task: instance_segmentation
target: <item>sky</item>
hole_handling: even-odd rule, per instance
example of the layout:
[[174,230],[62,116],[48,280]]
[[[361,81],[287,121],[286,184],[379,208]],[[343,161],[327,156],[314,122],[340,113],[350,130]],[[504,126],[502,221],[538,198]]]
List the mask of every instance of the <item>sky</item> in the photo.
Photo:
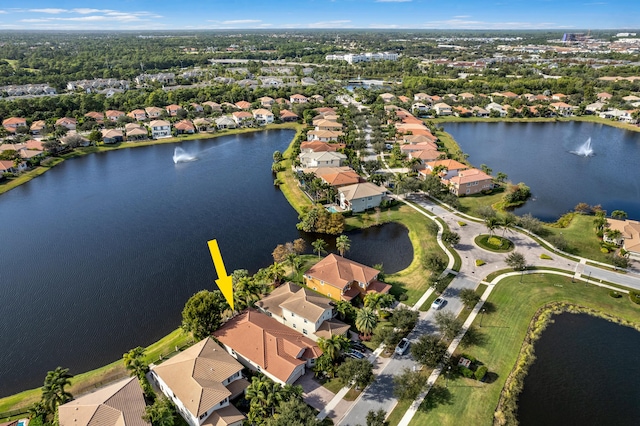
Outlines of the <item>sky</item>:
[[28,0],[9,4],[18,8],[0,5],[0,29],[27,30],[45,29],[78,30],[180,30],[203,29],[311,29],[333,28],[390,29],[628,29],[640,27],[640,0],[605,0],[601,1],[583,0],[274,0],[121,0],[101,1]]

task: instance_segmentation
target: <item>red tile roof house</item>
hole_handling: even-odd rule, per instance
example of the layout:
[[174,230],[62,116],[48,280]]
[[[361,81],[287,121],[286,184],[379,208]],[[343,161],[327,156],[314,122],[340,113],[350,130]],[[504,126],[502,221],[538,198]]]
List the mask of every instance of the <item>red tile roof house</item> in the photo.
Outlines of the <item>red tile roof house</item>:
[[306,271],[304,275],[305,285],[310,288],[335,300],[342,300],[349,301],[358,296],[363,296],[371,292],[384,293],[388,293],[391,288],[391,286],[377,280],[380,271],[334,254],[330,254]]
[[459,171],[468,169],[468,166],[459,162],[455,160],[449,159],[444,160],[440,160],[426,163],[426,169],[419,171],[419,174],[426,176],[427,174],[431,174],[437,167],[442,169],[439,174],[442,180],[450,180],[452,177],[457,176]]
[[145,111],[149,119],[155,119],[161,117],[162,114],[165,110],[161,108],[157,107],[147,107],[146,106]]
[[26,170],[28,165],[24,162],[20,163],[17,167],[15,166],[13,161],[5,160],[0,160],[0,173],[18,173]]
[[299,94],[295,94],[290,96],[290,102],[291,104],[298,103],[306,103],[308,102],[308,98],[306,96]]
[[179,110],[182,109],[183,109],[180,105],[172,104],[165,107],[165,108],[169,116],[176,116]]
[[55,122],[55,126],[58,127],[63,127],[67,129],[68,130],[75,130],[77,125],[77,120],[74,118],[64,117],[59,119]]
[[470,195],[478,193],[482,191],[493,189],[493,178],[480,170],[474,168],[471,169],[459,171],[457,176],[452,177],[449,181],[449,187],[450,191],[457,196],[466,195]]
[[251,103],[247,101],[239,101],[235,103],[235,105],[236,107],[242,110],[249,110],[251,107]]
[[195,133],[195,125],[189,120],[182,120],[174,124],[174,128],[176,129],[179,134],[191,134]]
[[92,111],[85,114],[84,117],[90,118],[94,120],[99,124],[102,124],[104,120],[104,113]]
[[125,116],[125,113],[121,111],[115,110],[109,110],[105,112],[105,114],[106,118],[111,121],[115,122],[121,117]]
[[212,335],[219,341],[233,357],[248,368],[261,373],[280,384],[292,384],[306,373],[306,367],[313,367],[317,358],[323,353],[314,341],[300,333],[280,323],[276,320],[253,309],[249,309],[228,321]]
[[15,133],[18,127],[27,126],[26,120],[24,118],[14,117],[10,117],[10,118],[3,120],[2,124],[5,129],[9,132],[11,133]]
[[46,131],[46,122],[43,120],[36,120],[31,124],[30,129],[31,134],[35,136],[38,135],[43,135]]
[[145,110],[141,109],[135,109],[128,113],[127,115],[137,121],[144,121],[147,117]]
[[294,113],[291,111],[285,109],[280,111],[280,120],[283,122],[289,122],[296,121],[299,119],[298,115]]
[[151,366],[150,378],[159,388],[176,406],[180,414],[190,426],[240,426],[245,418],[234,406],[230,404],[230,400],[242,395],[249,384],[242,376],[241,372],[243,368],[241,364],[211,338],[206,338],[157,366]]
[[242,126],[249,125],[254,120],[253,116],[250,112],[244,111],[237,111],[232,113],[232,117],[238,126]]

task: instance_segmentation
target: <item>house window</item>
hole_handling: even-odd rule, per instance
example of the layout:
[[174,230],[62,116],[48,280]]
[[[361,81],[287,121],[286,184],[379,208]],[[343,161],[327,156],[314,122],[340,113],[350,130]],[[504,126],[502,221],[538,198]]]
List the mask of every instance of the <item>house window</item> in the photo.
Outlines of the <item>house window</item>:
[[373,197],[369,197],[366,199],[371,200],[372,200]]
[[303,329],[303,334],[307,335],[308,333],[306,329]]
[[292,311],[291,316],[294,317],[295,317],[295,315]]
[[317,288],[315,287],[312,288],[314,289],[312,290],[317,291]]
[[304,319],[304,323],[307,323],[308,322],[306,318]]
[[294,329],[298,327],[296,325],[294,322],[293,327]]

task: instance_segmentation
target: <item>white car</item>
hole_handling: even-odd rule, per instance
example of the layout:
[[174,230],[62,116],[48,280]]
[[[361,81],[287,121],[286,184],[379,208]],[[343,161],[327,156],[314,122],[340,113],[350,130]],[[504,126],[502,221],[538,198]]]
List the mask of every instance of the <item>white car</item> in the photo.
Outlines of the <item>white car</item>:
[[403,355],[406,351],[408,348],[410,344],[409,340],[407,338],[403,338],[398,344],[395,349],[395,353],[399,355]]
[[440,309],[445,303],[445,302],[444,298],[440,297],[439,297],[435,299],[432,304],[431,307],[436,310]]

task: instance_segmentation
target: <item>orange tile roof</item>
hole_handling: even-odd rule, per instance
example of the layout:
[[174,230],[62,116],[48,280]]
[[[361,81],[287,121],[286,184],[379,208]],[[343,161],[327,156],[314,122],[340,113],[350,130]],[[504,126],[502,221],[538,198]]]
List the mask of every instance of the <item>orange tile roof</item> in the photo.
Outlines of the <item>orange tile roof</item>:
[[457,176],[452,177],[449,181],[453,184],[460,185],[468,183],[477,181],[481,181],[492,180],[493,178],[489,175],[478,169],[473,168],[466,170],[460,171]]
[[314,152],[322,152],[329,151],[334,152],[341,148],[345,148],[345,144],[335,143],[330,143],[319,141],[306,141],[301,143],[300,149],[303,150],[308,149]]
[[325,282],[336,288],[344,290],[352,281],[369,283],[378,276],[379,271],[375,269],[331,253],[311,268],[304,274]]
[[455,160],[451,159],[447,159],[445,160],[440,160],[427,163],[427,166],[432,169],[438,166],[445,166],[449,170],[463,170],[469,167]]
[[241,109],[248,109],[251,107],[251,103],[246,101],[239,101],[235,103],[235,107],[236,106]]

